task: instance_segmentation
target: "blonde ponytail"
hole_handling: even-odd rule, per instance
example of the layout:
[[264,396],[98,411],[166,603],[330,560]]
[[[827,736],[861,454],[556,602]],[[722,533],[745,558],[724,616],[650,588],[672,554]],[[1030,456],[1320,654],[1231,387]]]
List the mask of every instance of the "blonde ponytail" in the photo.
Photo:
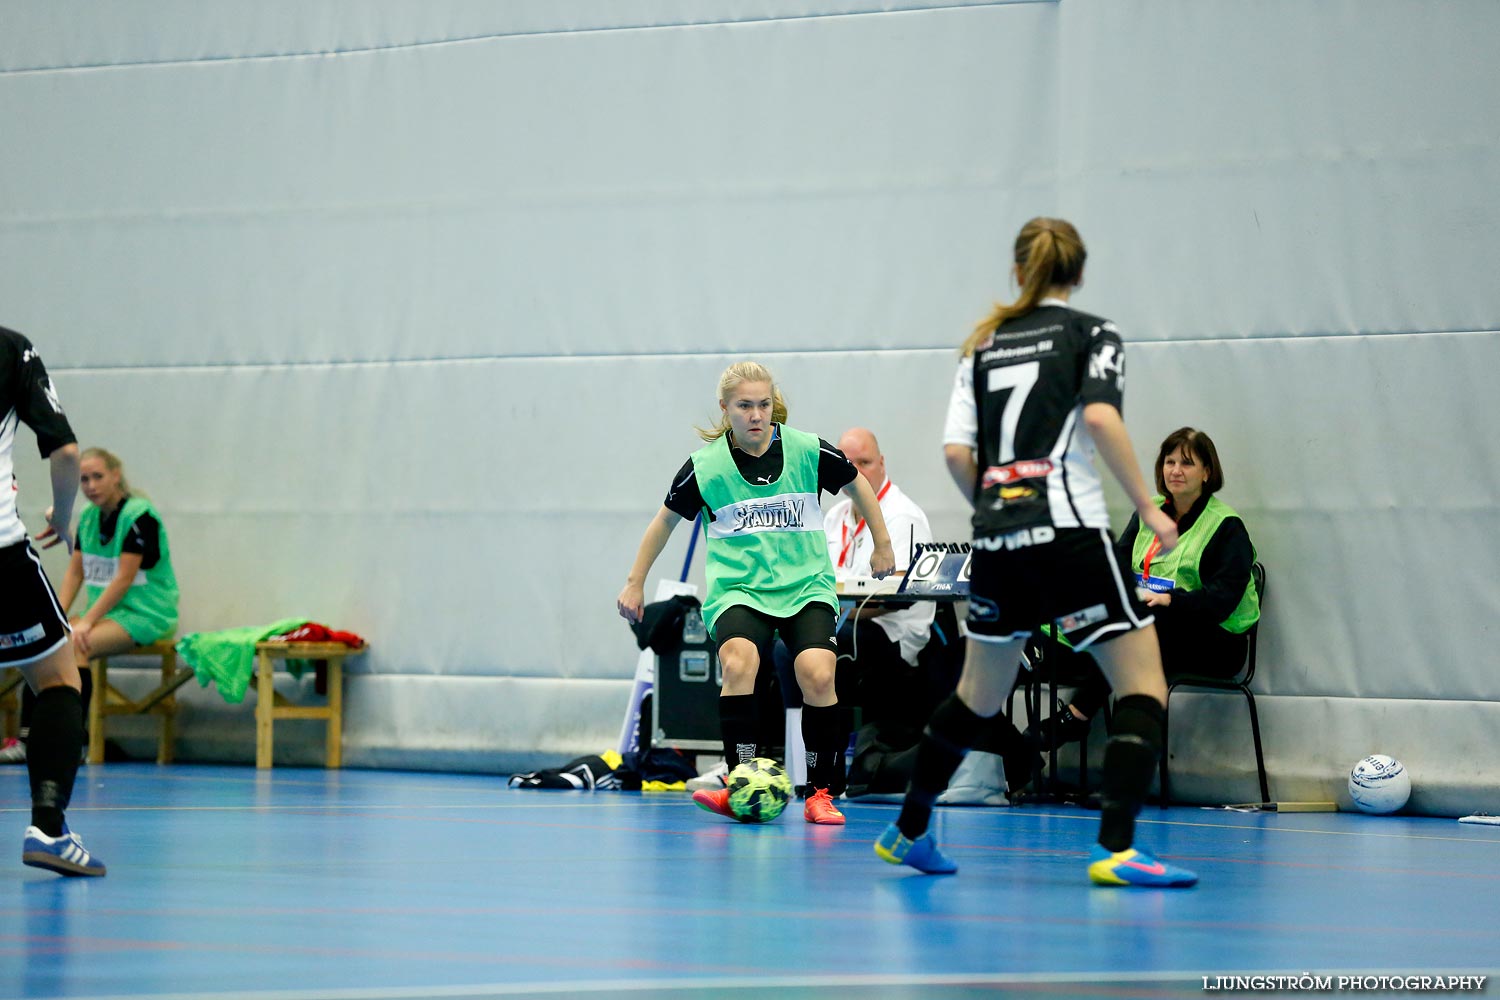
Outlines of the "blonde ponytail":
[[1078,284],[1086,257],[1086,250],[1076,229],[1067,220],[1038,217],[1025,224],[1018,235],[1014,247],[1014,259],[1021,272],[1021,294],[1013,304],[996,303],[990,314],[977,325],[962,344],[962,356],[971,356],[1003,323],[1034,311],[1050,288]]

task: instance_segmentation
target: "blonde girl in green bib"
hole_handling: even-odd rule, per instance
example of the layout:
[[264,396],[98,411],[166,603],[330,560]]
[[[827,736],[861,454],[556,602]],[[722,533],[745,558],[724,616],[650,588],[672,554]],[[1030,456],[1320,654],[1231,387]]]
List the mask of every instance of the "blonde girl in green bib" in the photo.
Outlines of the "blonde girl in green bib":
[[81,489],[89,503],[80,516],[77,545],[58,593],[64,609],[70,608],[82,589],[87,600],[83,613],[72,617],[74,645],[80,669],[86,669],[90,660],[115,655],[175,634],[178,614],[178,592],[167,535],[159,515],[149,500],[132,494],[119,458],[103,448],[87,448],[82,454],[80,472]]
[[[837,599],[819,502],[821,492],[843,492],[865,520],[875,545],[871,574],[882,578],[894,570],[894,554],[878,501],[867,481],[838,449],[819,437],[786,426],[786,406],[769,370],[748,360],[730,366],[719,379],[720,419],[713,428],[698,430],[705,443],[678,471],[663,504],[647,528],[616,607],[627,621],[641,620],[645,580],[678,523],[703,514],[707,588],[702,617],[717,646],[724,680],[719,704],[726,759],[730,767],[761,754],[756,741],[761,732],[754,691],[762,654],[779,634],[793,656],[795,674],[804,699],[803,736],[807,748],[808,794],[803,817],[812,824],[843,825],[844,819],[831,800],[842,792],[849,722],[834,693]],[[693,801],[710,812],[728,816],[727,789],[696,791]]]

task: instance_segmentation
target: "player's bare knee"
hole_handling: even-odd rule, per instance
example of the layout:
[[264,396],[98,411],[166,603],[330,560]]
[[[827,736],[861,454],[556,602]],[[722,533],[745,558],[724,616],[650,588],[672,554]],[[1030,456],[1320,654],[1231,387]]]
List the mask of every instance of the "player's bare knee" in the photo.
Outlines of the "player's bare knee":
[[720,648],[718,653],[726,687],[736,689],[746,683],[752,683],[759,669],[759,653],[754,643],[742,638],[730,638]]
[[796,669],[796,677],[805,702],[815,705],[831,704],[834,696],[836,671],[832,665],[819,664],[808,666],[798,663]]

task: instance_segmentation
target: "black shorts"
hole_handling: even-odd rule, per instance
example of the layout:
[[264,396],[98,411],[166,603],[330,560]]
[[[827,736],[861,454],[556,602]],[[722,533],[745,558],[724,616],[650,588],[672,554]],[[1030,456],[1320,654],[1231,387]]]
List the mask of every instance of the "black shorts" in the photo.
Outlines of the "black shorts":
[[0,602],[0,666],[22,666],[41,660],[66,643],[71,631],[66,616],[36,554],[25,540],[0,549],[0,587],[6,596]]
[[743,605],[734,605],[719,613],[714,624],[715,640],[720,647],[731,638],[746,638],[763,651],[772,649],[772,642],[778,633],[794,659],[805,649],[820,648],[837,653],[834,609],[817,601],[812,601],[790,617],[775,617]]
[[1054,622],[1074,648],[1081,651],[1094,643],[1152,623],[1154,619],[1135,593],[1134,582],[1126,568],[1119,565],[1107,530],[1088,528],[1055,529],[1044,527],[1023,530],[991,539],[975,539],[972,548],[969,613],[966,623],[971,636],[981,641],[1003,642],[1026,637],[1039,626]]

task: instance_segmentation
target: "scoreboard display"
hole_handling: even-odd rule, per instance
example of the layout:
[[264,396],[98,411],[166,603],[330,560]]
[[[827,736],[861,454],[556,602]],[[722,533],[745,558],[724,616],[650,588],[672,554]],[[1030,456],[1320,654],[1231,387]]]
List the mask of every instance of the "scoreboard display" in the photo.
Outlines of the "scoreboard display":
[[932,600],[966,600],[969,596],[970,562],[971,557],[970,546],[967,542],[949,543],[919,543],[899,592],[899,596]]

